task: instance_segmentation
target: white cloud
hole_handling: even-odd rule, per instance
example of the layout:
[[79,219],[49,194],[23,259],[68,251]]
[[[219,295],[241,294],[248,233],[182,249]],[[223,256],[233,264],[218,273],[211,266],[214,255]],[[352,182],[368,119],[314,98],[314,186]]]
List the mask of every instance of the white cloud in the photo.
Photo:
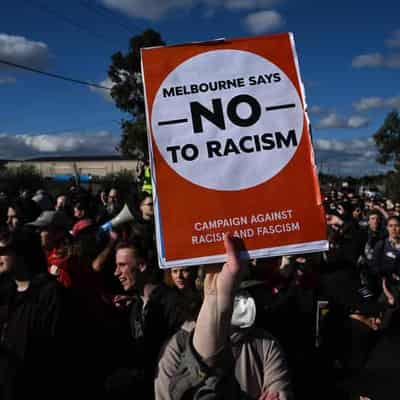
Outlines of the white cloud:
[[372,109],[389,108],[400,109],[400,96],[396,96],[388,98],[376,97],[370,97],[362,98],[353,104],[354,108],[359,111],[366,111]]
[[328,150],[343,151],[347,153],[358,153],[375,148],[374,140],[371,136],[366,138],[346,139],[347,140],[339,139],[319,139],[315,140],[314,145],[317,150]]
[[399,48],[400,46],[400,29],[398,30],[397,30],[393,33],[392,37],[387,40],[386,41],[386,45],[391,48]]
[[68,132],[56,135],[46,134],[41,135],[0,133],[0,158],[8,159],[33,157],[49,155],[105,155],[116,154],[115,147],[119,142],[119,137],[115,136],[109,132],[105,131],[99,131],[91,133],[73,132]]
[[312,114],[319,115],[324,113],[325,111],[321,106],[315,105],[313,106],[311,106],[308,110],[309,113]]
[[[400,54],[396,53],[392,54],[383,54],[379,52],[363,54],[357,56],[353,58],[352,62],[352,66],[356,68],[376,68],[381,67],[385,68],[396,69],[400,68]],[[400,28],[399,30],[394,31],[391,37],[385,41],[386,46],[390,48],[400,48]]]
[[[89,89],[93,92],[100,95],[101,96],[107,101],[114,103],[114,102],[113,98],[112,98],[109,90],[103,89],[96,87],[90,86]],[[101,86],[112,88],[114,84],[111,80],[111,79],[107,77],[107,78],[97,83]]]
[[363,127],[368,126],[369,121],[368,118],[367,118],[360,116],[352,116],[348,118],[347,123],[349,128],[353,128],[355,129]]
[[224,6],[229,9],[251,9],[264,8],[278,5],[283,2],[281,1],[283,0],[225,0],[224,2]]
[[355,115],[347,118],[339,116],[335,113],[331,113],[325,117],[321,119],[317,125],[318,128],[346,128],[355,129],[367,126],[369,122],[367,118],[360,116]]
[[386,102],[387,106],[390,108],[395,108],[399,110],[400,110],[400,96],[396,96],[398,97],[392,97],[387,99]]
[[373,53],[369,54],[365,54],[361,55],[355,57],[352,62],[352,66],[357,68],[368,67],[377,67],[382,66],[384,58],[383,58],[382,54],[378,53]]
[[387,55],[385,56],[378,52],[377,53],[373,53],[360,55],[353,58],[352,62],[352,66],[356,68],[374,68],[381,67],[395,69],[400,68],[400,54],[395,54]]
[[317,126],[320,128],[343,128],[347,127],[346,120],[343,118],[334,113],[331,113],[325,117],[320,120]]
[[5,78],[0,78],[0,85],[8,84],[12,84],[16,83],[16,79],[13,77],[3,77]]
[[343,141],[328,139],[319,139],[314,142],[314,148],[317,150],[324,150],[328,151],[332,150],[337,151],[342,151],[346,148],[343,142]]
[[384,166],[376,162],[377,150],[372,136],[367,138],[363,138],[343,140],[337,139],[320,139],[314,140],[314,148],[317,162],[320,172],[329,173],[341,175],[361,176],[371,174],[384,173],[391,169],[391,166]]
[[104,6],[118,11],[131,17],[138,17],[152,20],[156,20],[161,18],[169,12],[177,9],[186,10],[197,6],[204,7],[205,15],[213,15],[216,9],[221,8],[232,10],[247,10],[264,8],[274,6],[281,4],[285,0],[167,0],[101,0]]
[[167,0],[169,1],[161,0],[101,0],[104,5],[110,8],[132,17],[139,17],[154,20],[158,19],[173,9],[192,7],[195,1],[193,0]]
[[366,111],[370,109],[378,108],[382,108],[384,103],[384,100],[380,97],[369,97],[365,98],[362,98],[353,104],[354,108],[359,111]]
[[[14,36],[3,33],[0,33],[0,58],[13,63],[20,64],[30,67],[42,68],[48,63],[49,52],[48,47],[44,42],[32,41],[20,36]],[[0,67],[4,67],[4,65],[0,65]]]
[[256,34],[273,31],[279,28],[284,25],[284,20],[278,12],[272,10],[270,11],[261,11],[253,13],[248,15],[244,18],[243,22],[246,27],[251,33]]

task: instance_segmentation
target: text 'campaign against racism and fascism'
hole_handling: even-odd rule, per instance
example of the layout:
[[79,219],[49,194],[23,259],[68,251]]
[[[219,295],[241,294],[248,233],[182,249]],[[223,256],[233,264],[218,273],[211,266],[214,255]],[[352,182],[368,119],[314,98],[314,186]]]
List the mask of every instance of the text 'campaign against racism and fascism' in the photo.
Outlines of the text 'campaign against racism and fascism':
[[160,266],[165,267],[223,261],[223,237],[226,232],[242,237],[251,256],[267,256],[326,250],[325,225],[309,132],[309,125],[292,34],[277,35],[146,49],[142,49],[142,70],[144,78],[150,155],[155,194],[157,240]]

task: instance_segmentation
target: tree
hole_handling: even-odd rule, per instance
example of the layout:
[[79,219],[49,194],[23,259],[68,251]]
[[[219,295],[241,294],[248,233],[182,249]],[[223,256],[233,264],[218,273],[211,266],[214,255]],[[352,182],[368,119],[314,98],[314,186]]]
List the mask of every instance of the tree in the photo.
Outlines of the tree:
[[383,124],[379,129],[373,136],[376,145],[379,153],[377,161],[382,164],[386,164],[393,161],[395,169],[400,172],[400,120],[398,112],[392,110],[387,116]]
[[109,77],[114,84],[111,91],[111,95],[115,101],[117,107],[131,115],[132,119],[122,119],[121,123],[122,135],[120,143],[116,149],[125,156],[136,158],[147,158],[148,150],[145,115],[144,92],[141,74],[141,64],[140,49],[146,47],[159,46],[165,44],[159,33],[150,29],[137,36],[131,38],[129,44],[129,51],[125,54],[118,52],[112,56],[112,64],[109,69],[108,73]]
[[122,120],[121,124],[121,128],[122,132],[121,139],[119,145],[116,149],[124,156],[130,158],[136,158],[140,159],[147,158],[148,151],[147,134],[146,124],[145,120],[132,120],[130,121],[126,120]]
[[398,202],[400,199],[400,172],[391,171],[386,174],[386,176],[381,180],[381,184],[383,180],[383,182],[385,189],[385,195],[393,201]]
[[20,166],[11,168],[6,168],[0,172],[0,191],[5,191],[14,195],[21,189],[28,189],[32,191],[46,187],[46,183],[44,179],[33,165],[27,164],[21,164]]

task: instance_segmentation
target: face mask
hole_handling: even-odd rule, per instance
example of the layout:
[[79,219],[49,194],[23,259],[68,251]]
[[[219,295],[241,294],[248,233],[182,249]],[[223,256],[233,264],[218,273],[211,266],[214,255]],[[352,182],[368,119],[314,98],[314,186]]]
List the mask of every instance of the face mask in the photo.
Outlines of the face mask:
[[250,327],[254,324],[256,316],[256,307],[255,302],[248,292],[243,291],[235,296],[231,324],[233,326],[241,329]]

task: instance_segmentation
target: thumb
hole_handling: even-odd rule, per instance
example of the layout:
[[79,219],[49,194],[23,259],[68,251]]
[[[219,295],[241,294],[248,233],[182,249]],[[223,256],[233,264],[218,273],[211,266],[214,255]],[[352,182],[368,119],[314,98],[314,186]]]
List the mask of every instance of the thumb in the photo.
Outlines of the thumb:
[[229,270],[233,273],[238,273],[241,268],[240,251],[242,250],[243,242],[240,238],[235,237],[230,234],[226,234],[224,238],[224,242],[225,250],[227,256],[227,260],[225,264],[229,266]]
[[235,247],[234,237],[230,234],[225,234],[224,239],[224,243],[225,251],[227,255],[228,260],[237,258],[237,251]]

